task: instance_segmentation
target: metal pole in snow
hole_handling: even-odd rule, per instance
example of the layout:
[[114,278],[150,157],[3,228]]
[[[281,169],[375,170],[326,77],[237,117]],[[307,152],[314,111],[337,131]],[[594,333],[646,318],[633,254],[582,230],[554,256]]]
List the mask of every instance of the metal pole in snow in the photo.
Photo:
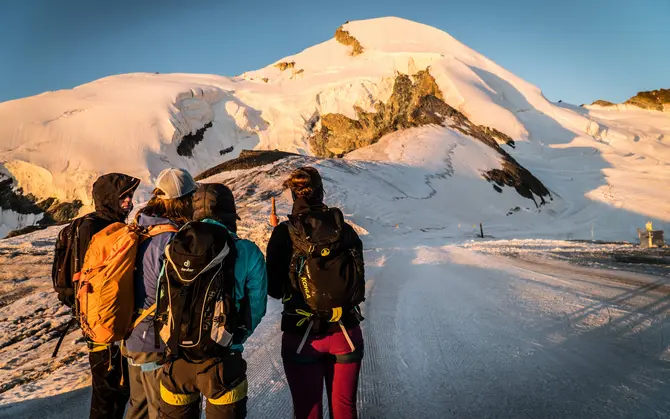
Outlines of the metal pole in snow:
[[481,222],[480,224],[480,228],[481,238],[484,238],[483,226]]

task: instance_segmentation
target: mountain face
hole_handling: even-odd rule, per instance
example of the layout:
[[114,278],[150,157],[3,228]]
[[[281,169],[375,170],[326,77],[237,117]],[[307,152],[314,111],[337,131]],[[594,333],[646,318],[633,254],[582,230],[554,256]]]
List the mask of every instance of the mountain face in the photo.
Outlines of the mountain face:
[[345,23],[335,31],[334,38],[260,69],[234,77],[188,74],[128,74],[104,78],[81,86],[0,104],[0,171],[5,177],[5,192],[28,199],[32,205],[22,206],[3,199],[0,237],[9,230],[39,223],[45,207],[60,219],[92,209],[91,184],[101,174],[118,170],[138,177],[144,182],[137,195],[139,203],[147,198],[158,172],[169,166],[183,167],[197,174],[240,157],[242,150],[277,150],[307,156],[383,162],[424,173],[416,177],[430,183],[445,182],[446,188],[436,188],[471,210],[473,217],[498,222],[525,209],[550,221],[571,216],[577,226],[612,222],[612,218],[600,219],[601,214],[611,211],[619,229],[631,235],[646,217],[662,224],[670,220],[670,204],[650,198],[667,182],[670,154],[665,143],[670,121],[667,113],[652,113],[638,109],[585,108],[548,101],[538,89],[438,29],[395,17]]
[[641,92],[627,100],[625,103],[645,109],[657,110],[658,111],[663,111],[670,108],[670,89],[660,89],[651,91]]
[[[670,111],[670,89],[659,89],[657,90],[640,92],[623,103],[624,107],[627,105],[649,110],[662,111]],[[606,107],[616,106],[617,108],[622,106],[611,102],[602,100],[597,100],[591,104]]]

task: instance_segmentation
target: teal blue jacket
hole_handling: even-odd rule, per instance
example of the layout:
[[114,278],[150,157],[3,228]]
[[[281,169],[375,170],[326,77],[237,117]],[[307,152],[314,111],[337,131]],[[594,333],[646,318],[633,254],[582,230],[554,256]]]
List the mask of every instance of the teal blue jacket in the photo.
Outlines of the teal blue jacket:
[[[260,323],[266,313],[267,299],[267,272],[264,256],[256,244],[251,241],[244,239],[240,239],[235,233],[228,231],[235,240],[237,255],[235,266],[235,275],[236,283],[235,287],[236,307],[239,311],[241,303],[245,296],[248,297],[248,302],[250,310],[250,317],[251,321],[250,328],[243,337],[242,342],[246,341]],[[211,219],[204,219],[203,222],[215,224],[226,228],[223,224]],[[243,351],[243,344],[235,344],[231,348],[239,351]]]

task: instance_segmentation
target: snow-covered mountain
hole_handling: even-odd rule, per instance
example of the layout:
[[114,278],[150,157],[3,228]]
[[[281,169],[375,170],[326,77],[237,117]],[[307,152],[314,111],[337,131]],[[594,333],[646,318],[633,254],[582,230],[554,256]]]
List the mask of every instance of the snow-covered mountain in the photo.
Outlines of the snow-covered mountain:
[[[272,196],[282,219],[290,211],[291,199],[281,188],[282,181],[297,165],[312,164],[323,174],[327,203],[341,208],[364,242],[366,266],[365,349],[359,404],[362,418],[413,417],[518,417],[520,412],[536,417],[666,417],[670,411],[667,388],[668,272],[664,265],[630,264],[641,256],[634,246],[563,242],[567,239],[635,240],[635,229],[652,219],[657,227],[668,228],[670,204],[661,194],[670,177],[670,113],[631,107],[575,106],[547,101],[539,90],[439,30],[393,17],[344,24],[333,39],[261,69],[232,78],[208,75],[133,74],[110,77],[71,89],[0,104],[0,237],[18,227],[66,217],[88,210],[92,180],[104,172],[121,171],[143,178],[137,202],[144,200],[156,175],[167,166],[181,166],[201,175],[202,182],[224,182],[232,188],[241,218],[237,232],[264,250],[271,231],[268,221]],[[50,271],[58,225],[0,242],[0,417],[57,418],[85,417],[89,407],[87,351],[79,330],[71,330],[56,358],[50,358],[60,331],[70,318],[51,290]],[[270,301],[265,319],[244,348],[249,367],[249,417],[290,417],[290,397],[281,366],[280,301]],[[481,222],[488,239],[521,239],[474,243]],[[290,151],[298,156],[272,152],[240,153],[246,149]]]
[[[459,223],[480,223],[514,229],[520,225],[567,237],[582,237],[595,228],[597,236],[630,239],[647,218],[662,224],[670,221],[670,203],[654,194],[668,182],[670,114],[640,109],[585,108],[549,102],[538,89],[438,29],[397,18],[383,18],[348,23],[337,29],[334,38],[256,71],[231,78],[211,75],[177,74],[131,74],[108,77],[68,90],[58,91],[0,104],[0,172],[12,177],[11,187],[57,206],[70,205],[65,213],[90,209],[92,181],[103,172],[120,171],[140,177],[144,183],[136,200],[144,200],[157,174],[167,166],[180,166],[197,173],[238,155],[244,149],[279,149],[305,155],[333,156],[347,153],[345,158],[384,162],[414,175],[390,181],[408,181],[409,194],[423,195],[421,184],[446,197],[442,205],[450,220]],[[36,222],[41,215],[26,216],[3,201],[0,216],[0,237],[9,230]],[[368,176],[379,176],[371,169]]]

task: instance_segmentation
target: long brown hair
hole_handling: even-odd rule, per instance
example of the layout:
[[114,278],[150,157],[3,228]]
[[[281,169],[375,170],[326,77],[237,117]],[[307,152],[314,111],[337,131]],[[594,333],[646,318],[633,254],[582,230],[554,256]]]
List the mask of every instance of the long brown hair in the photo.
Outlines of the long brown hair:
[[151,216],[167,218],[179,225],[183,225],[192,220],[193,214],[192,197],[193,193],[178,198],[170,199],[163,199],[159,197],[162,192],[158,187],[152,193],[152,197],[148,202],[145,207],[141,209],[137,216],[144,214]]

